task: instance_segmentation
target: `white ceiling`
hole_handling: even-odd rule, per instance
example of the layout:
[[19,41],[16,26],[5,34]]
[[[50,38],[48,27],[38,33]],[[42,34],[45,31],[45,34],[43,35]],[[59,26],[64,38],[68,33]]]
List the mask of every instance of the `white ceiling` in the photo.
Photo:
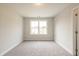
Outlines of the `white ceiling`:
[[22,3],[23,4],[20,3],[18,4],[8,4],[14,6],[19,14],[25,17],[40,17],[38,16],[43,17],[53,17],[63,10],[65,8],[71,4],[65,3],[47,3],[39,5],[36,5],[32,3],[24,3],[26,4]]

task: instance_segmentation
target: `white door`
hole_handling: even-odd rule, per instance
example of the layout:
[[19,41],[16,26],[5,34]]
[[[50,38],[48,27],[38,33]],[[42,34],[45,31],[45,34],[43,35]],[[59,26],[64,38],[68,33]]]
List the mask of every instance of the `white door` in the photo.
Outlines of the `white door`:
[[74,23],[74,53],[75,51],[74,55],[78,55],[79,57],[79,8],[75,8],[77,9],[74,9],[73,15]]

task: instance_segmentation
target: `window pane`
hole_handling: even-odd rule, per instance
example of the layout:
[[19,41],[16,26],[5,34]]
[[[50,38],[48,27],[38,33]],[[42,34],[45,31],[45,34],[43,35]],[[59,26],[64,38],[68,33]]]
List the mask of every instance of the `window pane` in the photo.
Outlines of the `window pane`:
[[31,21],[31,34],[38,34],[38,21]]
[[38,34],[38,28],[32,28],[31,33],[32,34]]
[[47,29],[46,28],[44,29],[45,28],[40,28],[40,34],[47,34]]
[[31,27],[38,27],[38,21],[31,21]]
[[42,27],[47,27],[47,21],[39,21],[39,26]]
[[41,21],[40,20],[39,25],[40,34],[47,34],[47,21]]

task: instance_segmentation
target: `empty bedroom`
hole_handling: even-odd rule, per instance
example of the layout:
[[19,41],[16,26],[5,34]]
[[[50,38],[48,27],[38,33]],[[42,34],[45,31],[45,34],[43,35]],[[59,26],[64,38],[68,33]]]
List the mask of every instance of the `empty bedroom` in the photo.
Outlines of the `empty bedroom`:
[[79,30],[78,25],[79,25],[78,21],[79,15],[78,16],[79,12],[79,4],[77,3],[0,3],[0,56],[78,56],[79,54],[79,35],[77,34]]

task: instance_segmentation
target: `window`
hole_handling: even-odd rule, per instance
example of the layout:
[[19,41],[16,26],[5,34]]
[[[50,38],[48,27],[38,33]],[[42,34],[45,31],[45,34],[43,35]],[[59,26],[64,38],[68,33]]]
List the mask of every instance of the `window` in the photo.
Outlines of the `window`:
[[38,21],[31,21],[31,34],[38,34]]
[[43,20],[33,20],[35,21],[31,21],[31,34],[47,34],[47,21]]

